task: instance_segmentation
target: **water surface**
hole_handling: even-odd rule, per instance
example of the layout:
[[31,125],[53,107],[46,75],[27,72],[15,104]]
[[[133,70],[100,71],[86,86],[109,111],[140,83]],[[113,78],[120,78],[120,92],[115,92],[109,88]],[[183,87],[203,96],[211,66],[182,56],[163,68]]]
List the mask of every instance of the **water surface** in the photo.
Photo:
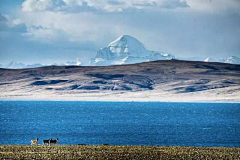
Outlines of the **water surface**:
[[184,146],[215,146],[240,147],[240,104],[208,103],[170,103],[148,102],[76,102],[72,101],[68,102],[54,101],[0,101],[0,144],[29,144],[31,139],[39,138],[41,144],[43,139],[54,138],[59,138],[59,144],[98,144],[121,145],[151,145]]

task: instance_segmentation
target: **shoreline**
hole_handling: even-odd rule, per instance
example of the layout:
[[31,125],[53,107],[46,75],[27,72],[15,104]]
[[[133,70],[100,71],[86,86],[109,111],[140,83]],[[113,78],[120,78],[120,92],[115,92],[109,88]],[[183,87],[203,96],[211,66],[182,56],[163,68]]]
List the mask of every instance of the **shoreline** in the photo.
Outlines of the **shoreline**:
[[28,145],[0,145],[0,159],[236,159],[240,158],[240,148],[234,147],[192,147],[170,146],[122,146],[100,145],[56,145],[48,146],[38,145],[34,146]]
[[134,93],[131,94],[133,95],[127,94],[112,95],[114,94],[107,95],[104,95],[103,93],[99,95],[97,94],[92,94],[70,95],[54,95],[50,94],[44,95],[43,94],[37,95],[28,96],[24,95],[14,96],[0,96],[0,101],[68,101],[97,102],[152,102],[173,103],[240,103],[240,99],[237,97],[215,97],[212,95],[207,96],[185,95],[186,96],[181,95],[177,96],[178,95],[153,96],[146,94],[137,93],[140,95],[134,95]]
[[54,144],[50,145],[44,144],[38,143],[40,144],[32,144],[34,145],[28,144],[0,144],[0,148],[3,147],[10,146],[12,147],[17,146],[34,147],[72,147],[76,146],[97,147],[101,146],[110,147],[137,147],[150,148],[148,147],[157,148],[198,148],[202,149],[200,148],[218,149],[222,148],[223,149],[232,149],[230,148],[240,149],[240,145],[239,147],[223,146],[190,146],[172,145],[173,146],[169,145],[170,146],[166,145],[120,145],[102,144]]
[[62,97],[52,98],[33,98],[29,97],[21,98],[17,97],[7,98],[0,97],[0,101],[50,101],[55,102],[53,101],[61,102],[59,101],[68,102],[74,102],[72,101],[79,102],[137,102],[142,103],[140,102],[147,103],[145,102],[156,103],[240,103],[240,100],[236,99],[232,100],[228,99],[224,100],[184,100],[180,101],[178,100],[164,101],[152,99],[150,98],[149,100],[141,99],[121,99],[123,98],[117,99],[98,99],[102,97],[88,98],[82,98],[84,99],[76,98],[66,98]]

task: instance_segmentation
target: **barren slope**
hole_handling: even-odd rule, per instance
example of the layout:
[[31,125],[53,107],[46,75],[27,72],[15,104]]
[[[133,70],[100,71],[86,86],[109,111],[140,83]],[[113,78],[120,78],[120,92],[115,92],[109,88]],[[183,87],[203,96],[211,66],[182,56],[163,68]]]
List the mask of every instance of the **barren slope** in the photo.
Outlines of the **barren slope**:
[[0,69],[0,98],[11,100],[21,99],[50,100],[109,100],[116,101],[120,100],[153,101],[221,101],[240,102],[240,65],[236,65],[220,63],[213,63],[172,60],[156,61],[137,64],[99,67],[56,66],[52,66],[39,68],[11,70],[9,69]]

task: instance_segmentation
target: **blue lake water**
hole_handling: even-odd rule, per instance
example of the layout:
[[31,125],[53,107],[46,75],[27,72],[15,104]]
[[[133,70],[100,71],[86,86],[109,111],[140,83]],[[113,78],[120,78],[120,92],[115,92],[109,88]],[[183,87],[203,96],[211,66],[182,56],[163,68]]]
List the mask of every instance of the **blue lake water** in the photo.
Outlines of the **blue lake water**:
[[144,145],[179,146],[217,146],[240,147],[240,104],[208,103],[170,103],[148,102],[68,102],[56,101],[52,102],[46,101],[0,101],[0,144],[30,144],[30,140],[38,137],[41,145],[43,139],[54,138],[59,138],[58,144],[98,144],[121,145]]

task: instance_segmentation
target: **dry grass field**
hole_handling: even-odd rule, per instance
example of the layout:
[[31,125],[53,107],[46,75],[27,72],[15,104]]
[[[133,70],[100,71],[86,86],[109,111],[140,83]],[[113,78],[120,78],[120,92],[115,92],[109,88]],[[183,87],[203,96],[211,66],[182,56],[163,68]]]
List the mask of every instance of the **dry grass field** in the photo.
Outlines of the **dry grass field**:
[[240,159],[240,148],[235,148],[213,147],[175,147],[153,146],[116,146],[100,145],[96,146],[84,145],[65,145],[45,146],[39,145],[35,146],[25,145],[0,145],[0,159],[139,159],[200,159]]

